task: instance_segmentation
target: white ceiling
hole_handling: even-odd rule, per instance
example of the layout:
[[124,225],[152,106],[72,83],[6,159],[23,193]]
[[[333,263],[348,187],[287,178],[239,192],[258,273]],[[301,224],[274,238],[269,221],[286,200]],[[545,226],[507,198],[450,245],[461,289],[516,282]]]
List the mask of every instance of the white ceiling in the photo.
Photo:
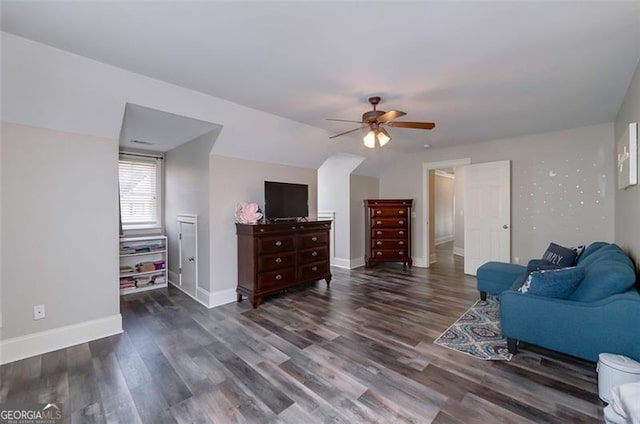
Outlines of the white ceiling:
[[[369,107],[366,99],[371,95],[382,95],[381,110],[400,109],[408,115],[398,120],[435,121],[437,126],[431,131],[390,128],[394,140],[387,146],[398,153],[423,150],[426,142],[434,148],[613,121],[640,58],[640,1],[629,2],[253,2],[2,2],[2,30],[132,71],[337,133],[353,128],[351,124],[324,121],[327,117],[358,120]],[[336,143],[351,147],[361,141],[347,136]]]

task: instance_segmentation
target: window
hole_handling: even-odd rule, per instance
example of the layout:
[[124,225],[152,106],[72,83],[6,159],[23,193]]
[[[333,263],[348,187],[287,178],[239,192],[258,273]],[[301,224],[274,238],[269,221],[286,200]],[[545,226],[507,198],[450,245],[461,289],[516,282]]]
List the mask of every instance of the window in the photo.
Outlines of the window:
[[123,229],[148,228],[161,228],[161,195],[161,159],[132,156],[121,154],[119,162],[120,210]]

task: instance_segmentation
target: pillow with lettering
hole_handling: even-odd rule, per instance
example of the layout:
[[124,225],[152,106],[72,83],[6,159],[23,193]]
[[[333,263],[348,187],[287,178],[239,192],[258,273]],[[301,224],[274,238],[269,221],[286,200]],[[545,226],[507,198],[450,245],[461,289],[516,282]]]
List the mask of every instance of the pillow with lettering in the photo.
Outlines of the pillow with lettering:
[[555,265],[563,268],[566,267],[571,267],[576,264],[577,254],[573,249],[564,247],[551,242],[549,246],[543,255],[540,262],[541,265]]

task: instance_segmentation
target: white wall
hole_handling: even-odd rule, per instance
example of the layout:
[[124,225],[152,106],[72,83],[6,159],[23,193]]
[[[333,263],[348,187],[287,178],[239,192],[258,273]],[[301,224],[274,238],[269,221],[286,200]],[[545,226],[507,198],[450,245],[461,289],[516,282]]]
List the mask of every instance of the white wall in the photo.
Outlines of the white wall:
[[[89,325],[97,320],[112,319],[111,333],[120,331],[118,272],[118,141],[18,125],[2,123],[2,263],[3,341],[72,325]],[[33,305],[45,304],[47,318],[37,321],[33,320]],[[10,346],[4,343],[5,355],[14,356],[16,347],[13,339]],[[108,334],[89,333],[97,338]]]
[[[636,185],[625,190],[616,190],[615,195],[615,239],[616,243],[629,252],[636,260],[636,264],[640,265],[640,225],[638,225],[638,218],[640,215],[640,185]],[[619,140],[622,136],[627,128],[629,123],[636,122],[640,123],[640,63],[636,70],[622,105],[616,117],[615,126],[615,134],[614,141]],[[616,147],[615,142],[612,148],[615,156],[615,151]]]
[[613,140],[613,124],[601,124],[569,130],[538,134],[450,148],[430,149],[421,155],[415,155],[399,163],[380,178],[381,197],[400,197],[413,198],[418,218],[414,220],[413,233],[413,256],[423,257],[422,164],[428,162],[468,158],[475,163],[510,159],[512,163],[512,257],[524,262],[530,258],[540,256],[551,241],[566,245],[583,244],[598,240],[612,241],[614,233],[614,177],[612,144]]
[[379,178],[356,175],[350,175],[350,213],[351,217],[350,222],[350,258],[354,265],[359,264],[364,265],[365,245],[365,216],[364,199],[374,199],[379,198]]
[[235,300],[235,290],[237,283],[237,247],[235,227],[235,206],[241,202],[256,202],[264,210],[264,180],[304,184],[309,185],[309,213],[311,217],[317,216],[317,171],[313,169],[246,160],[216,155],[211,155],[210,160],[210,241],[211,249],[210,290],[213,297],[212,304],[226,303]]
[[351,232],[350,227],[351,223],[350,178],[351,174],[364,159],[363,157],[347,154],[334,154],[325,161],[317,170],[318,186],[318,207],[321,212],[335,212],[334,224],[334,265],[351,269]]
[[179,274],[179,251],[178,228],[176,218],[178,214],[193,214],[198,215],[198,284],[200,288],[209,291],[210,287],[209,264],[209,215],[210,153],[219,131],[212,131],[165,153],[165,227],[168,238],[169,256],[169,269],[172,276],[172,282],[178,284],[175,275]]
[[455,229],[454,240],[454,254],[464,254],[464,205],[465,199],[464,194],[465,168],[461,166],[462,167],[454,167],[454,173],[455,177],[454,184],[455,209],[454,212],[455,215],[454,220]]
[[436,245],[444,242],[453,241],[454,235],[454,211],[453,207],[454,185],[454,178],[441,175],[436,172],[435,177],[435,232],[434,236]]

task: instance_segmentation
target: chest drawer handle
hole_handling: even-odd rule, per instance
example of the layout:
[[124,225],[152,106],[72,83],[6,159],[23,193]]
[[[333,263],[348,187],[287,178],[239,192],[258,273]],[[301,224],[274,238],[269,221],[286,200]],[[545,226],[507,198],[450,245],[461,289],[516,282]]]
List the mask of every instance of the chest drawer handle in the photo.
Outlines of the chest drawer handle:
[[403,251],[399,251],[399,255],[404,255],[404,252]]
[[313,251],[311,254],[311,256],[315,256],[314,257],[318,255],[318,252],[317,251]]
[[381,231],[377,231],[377,235],[382,235],[382,232]]
[[[297,228],[294,226],[292,226],[291,229],[294,230]],[[301,226],[301,228],[302,228],[302,227]]]
[[275,262],[279,264],[280,263],[282,262],[282,259],[279,257],[275,259]]
[[379,256],[383,255],[382,254],[382,252],[378,251],[376,254]]
[[264,229],[260,229],[260,232],[264,232],[266,230]]
[[310,239],[315,242],[316,240],[317,242],[317,237],[315,236]]
[[275,244],[276,246],[280,246],[282,245],[282,241],[276,241]]
[[404,210],[399,210],[399,214],[402,214],[400,215],[404,214]]
[[313,271],[317,271],[318,267],[317,269],[317,266],[314,266],[310,269]]
[[383,223],[381,221],[377,221],[377,225],[381,225]]
[[380,210],[379,210],[375,213],[380,214],[383,212]]
[[379,241],[375,244],[380,245],[382,245],[382,243],[383,242]]
[[399,241],[399,245],[404,245],[404,241]]
[[399,231],[399,235],[403,235],[404,233],[404,231]]
[[275,278],[276,280],[280,280],[282,279],[282,275],[278,274],[278,276],[277,274]]
[[405,221],[401,220],[399,221],[398,221],[400,225],[403,225],[405,223],[403,222]]

